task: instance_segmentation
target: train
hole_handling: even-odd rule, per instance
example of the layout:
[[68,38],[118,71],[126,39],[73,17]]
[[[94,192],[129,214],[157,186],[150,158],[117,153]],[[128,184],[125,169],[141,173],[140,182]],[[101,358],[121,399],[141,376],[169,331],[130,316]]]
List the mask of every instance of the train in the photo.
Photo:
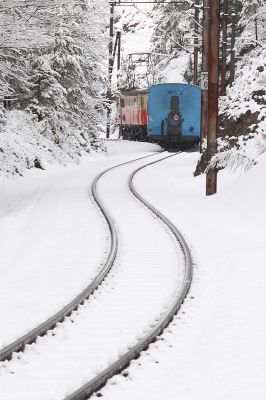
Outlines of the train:
[[201,118],[201,91],[200,87],[194,85],[181,83],[163,83],[152,85],[149,89],[141,90],[122,90],[117,100],[117,123],[119,126],[119,135],[124,139],[143,141],[147,141],[160,144],[163,148],[184,148],[189,147],[200,142]]

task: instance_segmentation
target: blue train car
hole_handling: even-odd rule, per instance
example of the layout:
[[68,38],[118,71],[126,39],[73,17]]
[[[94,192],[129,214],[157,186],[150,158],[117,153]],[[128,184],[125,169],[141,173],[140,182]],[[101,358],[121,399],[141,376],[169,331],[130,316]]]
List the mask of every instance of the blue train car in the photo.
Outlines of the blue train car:
[[164,84],[157,84],[149,87],[148,99],[147,137],[149,141],[156,142],[161,144],[168,148],[177,146],[184,147],[195,143],[199,143],[200,139],[201,101],[201,89],[194,85],[174,83],[168,83]]

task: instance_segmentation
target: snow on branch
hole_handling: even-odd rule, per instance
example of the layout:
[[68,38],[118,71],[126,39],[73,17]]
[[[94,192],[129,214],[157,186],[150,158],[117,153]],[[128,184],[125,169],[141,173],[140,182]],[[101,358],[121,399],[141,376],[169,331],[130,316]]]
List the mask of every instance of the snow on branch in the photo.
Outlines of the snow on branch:
[[14,1],[6,0],[0,4],[0,19],[1,23],[0,34],[0,47],[4,48],[29,48],[49,46],[51,42],[51,38],[59,27],[68,27],[78,15],[82,11],[93,10],[95,17],[95,4],[93,1],[89,2],[82,0],[26,0]]
[[[243,135],[238,137],[231,137],[219,138],[217,141],[217,148],[218,152],[213,156],[209,164],[207,169],[215,167],[220,168],[226,168],[232,171],[239,169],[243,172],[246,172],[252,168],[252,167],[257,164],[258,157],[266,151],[266,130],[265,128],[265,132],[261,131],[257,133],[252,133],[247,135]],[[264,127],[266,128],[266,122]]]

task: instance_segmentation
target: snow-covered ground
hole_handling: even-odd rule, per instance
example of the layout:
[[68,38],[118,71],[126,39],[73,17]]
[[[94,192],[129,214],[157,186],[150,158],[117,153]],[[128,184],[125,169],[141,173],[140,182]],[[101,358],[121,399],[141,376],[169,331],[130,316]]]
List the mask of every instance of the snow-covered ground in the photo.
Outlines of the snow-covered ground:
[[[194,278],[191,291],[180,312],[160,339],[127,368],[128,376],[116,376],[100,391],[106,400],[134,399],[167,400],[178,398],[185,400],[263,400],[265,396],[266,347],[265,343],[266,327],[263,317],[266,303],[264,266],[266,257],[265,212],[266,191],[264,181],[266,166],[266,155],[260,156],[258,165],[245,174],[220,171],[218,178],[218,195],[205,197],[205,176],[194,178],[193,171],[199,156],[196,151],[180,154],[142,171],[137,175],[134,182],[138,191],[181,229],[192,249],[194,261]],[[128,192],[127,179],[131,171],[146,162],[145,160],[114,170],[102,180],[99,189],[117,225],[122,245],[114,271],[99,291],[65,323],[58,326],[54,336],[40,339],[20,357],[0,365],[0,392],[5,400],[59,399],[99,371],[130,344],[135,341],[169,299],[178,281],[176,254],[168,236],[144,208],[140,206]],[[86,160],[79,166],[53,167],[47,171],[30,171],[25,178],[4,182],[4,191],[1,195],[1,229],[9,227],[9,236],[1,235],[2,248],[1,261],[1,295],[11,314],[17,312],[16,307],[4,300],[3,291],[8,295],[15,281],[18,291],[11,292],[23,314],[24,298],[30,299],[27,291],[36,296],[34,276],[41,274],[44,290],[51,298],[48,303],[55,308],[81,289],[90,280],[103,256],[101,252],[106,248],[104,223],[87,194],[90,182],[97,172],[117,163],[155,151],[156,147],[149,144],[114,142],[108,144],[108,156],[97,155]],[[13,337],[24,323],[21,319],[8,331]],[[19,252],[15,247],[20,241],[21,257],[24,267],[20,274]],[[39,307],[44,317],[47,313],[42,304],[34,303],[33,312]],[[144,291],[149,271],[153,271],[149,289]],[[55,257],[58,262],[56,272],[51,270],[50,262]],[[36,230],[35,220],[43,223],[42,233]],[[139,219],[143,230],[135,236]],[[75,338],[79,344],[77,351],[72,344]],[[152,263],[143,263],[143,254]],[[42,216],[52,212],[49,221]],[[60,300],[56,299],[56,288],[59,292]],[[73,249],[66,248],[72,241]],[[70,250],[70,261],[65,257]],[[26,311],[24,318],[30,321]],[[34,250],[32,260],[30,248]]]
[[[0,285],[0,348],[21,336],[56,312],[85,288],[96,274],[97,270],[106,256],[108,232],[103,219],[89,196],[89,187],[94,177],[108,167],[135,157],[135,153],[139,151],[139,144],[124,143],[124,155],[117,151],[117,146],[110,144],[108,154],[95,154],[82,161],[81,165],[72,164],[67,167],[51,166],[45,171],[38,169],[29,170],[24,178],[9,179],[1,178],[0,209],[0,238],[1,242],[0,269],[1,278]],[[158,147],[143,144],[141,148],[148,151]]]
[[[126,352],[128,346],[134,344],[166,308],[179,289],[183,278],[183,258],[182,253],[169,234],[146,209],[139,204],[128,189],[128,177],[139,166],[145,164],[147,160],[141,160],[109,172],[101,178],[98,188],[99,194],[116,223],[119,236],[119,254],[111,273],[99,290],[65,322],[46,337],[38,339],[36,344],[28,347],[23,355],[15,356],[11,362],[2,363],[0,385],[0,391],[6,399],[51,399],[63,398],[66,391],[70,391],[82,384],[86,379],[93,378],[99,370],[107,366],[111,359],[117,358],[120,352]],[[68,193],[67,197],[82,214],[85,206],[79,202],[79,197],[83,202],[84,196],[76,189],[77,175],[73,181],[64,176],[57,192],[49,186],[48,197],[44,195],[43,202],[48,208],[44,213],[41,207],[33,213],[33,220],[38,222],[39,217],[43,216],[48,223],[44,227],[46,240],[40,248],[37,239],[35,254],[39,253],[41,264],[36,265],[42,275],[41,284],[50,295],[50,303],[56,296],[56,287],[60,286],[59,292],[69,293],[68,281],[78,289],[79,285],[71,276],[83,275],[84,263],[93,273],[96,267],[94,263],[103,261],[97,252],[98,247],[95,242],[99,241],[103,253],[105,241],[101,226],[97,230],[97,223],[92,222],[90,234],[96,236],[91,242],[86,229],[79,231],[75,226],[72,219],[73,208],[70,215],[63,201],[60,205],[66,220],[57,218],[58,212],[55,217],[61,230],[57,232],[48,221],[49,209],[59,192],[65,194],[65,187],[72,186],[72,192],[76,192],[74,198]],[[50,256],[50,243],[49,238],[52,229],[58,240],[53,237],[53,249],[56,254],[59,272],[52,276],[51,269],[57,267]],[[66,266],[65,259],[61,251],[61,245],[75,248],[75,254],[71,257],[72,264]],[[30,274],[23,278],[29,293],[36,285]],[[105,164],[118,163],[117,156],[110,156],[110,160],[105,160]],[[158,146],[142,144],[142,149],[155,150]],[[90,215],[84,214],[83,224],[90,224]],[[60,282],[60,276],[66,270],[67,282]],[[96,244],[96,253],[84,253],[84,248],[90,251]],[[84,169],[80,166],[80,177],[84,183]],[[65,237],[62,232],[73,240],[65,244]],[[40,305],[38,316],[46,314]],[[12,311],[6,301],[6,313]],[[45,299],[40,300],[32,294],[37,304]],[[23,291],[20,296],[30,301]],[[21,247],[30,248],[27,244],[23,242]],[[129,158],[135,158],[138,154],[132,154]],[[121,163],[126,156],[120,155]],[[48,267],[48,274],[42,273]],[[155,157],[163,157],[159,152]],[[82,224],[82,220],[78,220],[76,224]],[[89,241],[85,247],[83,241]],[[13,272],[13,278],[19,266]],[[142,151],[139,156],[147,154]],[[7,285],[4,292],[8,293]],[[13,282],[10,278],[10,287]],[[81,271],[79,275],[79,262]],[[22,324],[18,319],[17,324]]]
[[244,175],[230,174],[226,171],[219,172],[218,181],[218,194],[207,199],[204,195],[204,177],[193,178],[192,173],[198,158],[198,153],[183,153],[160,164],[146,169],[136,178],[137,188],[146,198],[174,222],[185,235],[194,253],[195,268],[192,289],[180,313],[162,336],[164,340],[151,345],[148,352],[144,354],[128,368],[128,377],[119,376],[114,378],[101,392],[106,400],[135,399],[168,400],[172,399],[193,400],[242,400],[265,399],[266,385],[265,379],[266,363],[266,325],[264,319],[266,300],[265,288],[266,284],[265,272],[266,246],[266,213],[265,209],[266,193],[264,182],[266,167],[266,156],[262,156],[259,164]]

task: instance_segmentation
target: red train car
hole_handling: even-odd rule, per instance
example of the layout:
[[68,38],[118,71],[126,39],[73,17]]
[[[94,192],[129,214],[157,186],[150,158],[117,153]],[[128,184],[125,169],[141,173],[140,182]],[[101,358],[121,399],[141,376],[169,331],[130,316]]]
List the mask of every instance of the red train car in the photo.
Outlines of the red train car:
[[148,90],[131,90],[129,91],[122,91],[121,95],[118,99],[117,105],[118,109],[117,122],[119,124],[120,134],[123,138],[128,138],[136,140],[140,140],[144,139],[147,134],[147,104]]

